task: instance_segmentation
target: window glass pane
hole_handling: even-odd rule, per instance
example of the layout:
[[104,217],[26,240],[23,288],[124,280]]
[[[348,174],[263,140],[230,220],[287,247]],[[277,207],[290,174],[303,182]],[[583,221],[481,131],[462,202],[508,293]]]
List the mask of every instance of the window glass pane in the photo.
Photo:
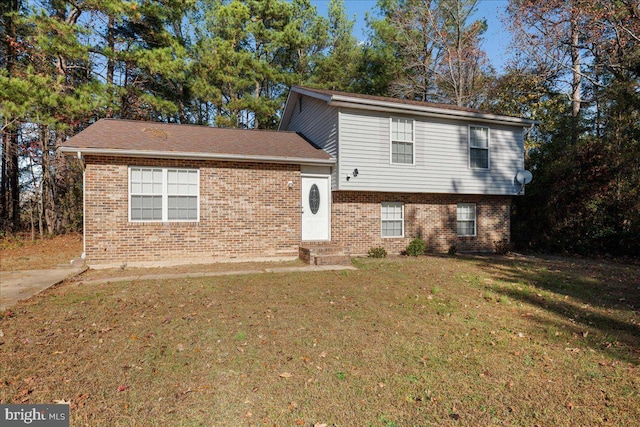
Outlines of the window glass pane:
[[474,222],[472,221],[460,221],[462,222],[458,222],[457,230],[457,234],[460,236],[473,236],[474,234]]
[[488,128],[472,127],[470,129],[470,136],[471,146],[473,147],[488,148]]
[[387,237],[402,236],[402,221],[386,221],[382,223],[382,236]]
[[413,164],[413,144],[405,142],[392,142],[392,163]]
[[169,195],[197,195],[198,191],[198,175],[196,170],[170,170],[168,173],[168,183],[167,190]]
[[473,168],[482,168],[486,169],[489,167],[488,162],[488,154],[489,154],[487,149],[471,148],[470,151],[470,166]]
[[196,170],[190,170],[192,171],[188,171],[188,180],[189,184],[196,185],[198,184],[198,175]]
[[177,171],[173,170],[168,170],[167,173],[167,190],[169,194],[175,194],[178,190],[177,182],[178,180],[177,175]]
[[132,196],[131,199],[131,205],[132,209],[138,209],[142,207],[142,203],[141,198],[143,196]]
[[413,121],[409,119],[392,119],[391,139],[395,141],[413,141]]
[[168,199],[168,220],[197,220],[197,198],[193,196],[170,196]]
[[131,220],[162,220],[162,196],[131,196]]
[[131,193],[162,194],[162,173],[161,169],[155,169],[131,168]]

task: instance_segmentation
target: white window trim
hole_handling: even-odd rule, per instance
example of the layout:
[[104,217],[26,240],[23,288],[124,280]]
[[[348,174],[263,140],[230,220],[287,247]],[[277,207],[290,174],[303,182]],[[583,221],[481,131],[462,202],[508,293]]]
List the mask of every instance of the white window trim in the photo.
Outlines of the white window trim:
[[[401,117],[389,117],[389,161],[390,165],[401,166],[415,166],[416,162],[416,153],[415,132],[416,132],[414,119],[409,119]],[[412,143],[412,163],[397,163],[393,162],[393,142]],[[393,140],[393,119],[400,120],[406,120],[411,121],[412,125],[412,140]]]
[[[155,223],[174,222],[192,223],[200,221],[200,170],[193,168],[158,167],[155,166],[128,166],[128,181],[127,185],[128,199],[128,221],[134,223],[144,223],[151,222]],[[158,169],[162,170],[162,220],[147,220],[131,219],[131,199],[132,195],[131,188],[131,177],[132,169]],[[168,218],[168,171],[191,171],[195,170],[197,175],[196,205],[197,211],[196,219],[190,220],[182,220],[178,219],[170,220]],[[143,193],[134,195],[144,195]]]
[[[404,238],[405,234],[405,204],[402,202],[381,202],[380,209],[381,216],[381,220],[380,224],[381,226],[381,230],[380,234],[383,239]],[[401,218],[402,230],[401,235],[397,236],[383,236],[383,229],[382,225],[385,221],[382,217],[382,212],[384,204],[389,205],[401,205],[401,213],[402,217]],[[392,220],[386,220],[391,222]],[[394,221],[398,220],[393,220]]]
[[[476,203],[458,203],[456,206],[456,233],[457,237],[476,237],[477,235],[477,207]],[[473,234],[458,234],[458,224],[461,220],[458,218],[457,213],[457,209],[459,205],[472,206],[473,208],[473,226],[474,224]],[[465,220],[463,221],[467,222],[470,220]]]
[[[491,169],[491,131],[489,127],[485,126],[473,125],[468,125],[468,165],[469,169],[477,170],[482,171],[487,171]],[[482,147],[476,147],[471,145],[471,128],[479,128],[487,130],[487,156],[488,160],[487,164],[487,168],[472,167],[471,162],[471,152],[472,148],[479,149],[485,149]]]

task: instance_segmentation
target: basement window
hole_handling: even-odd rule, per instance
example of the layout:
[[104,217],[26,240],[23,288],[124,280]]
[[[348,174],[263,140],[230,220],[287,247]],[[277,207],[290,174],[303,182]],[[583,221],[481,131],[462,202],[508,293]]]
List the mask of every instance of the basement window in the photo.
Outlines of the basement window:
[[133,222],[141,221],[148,222],[199,221],[199,169],[184,169],[141,167],[129,167],[129,220]]
[[381,226],[382,230],[382,237],[404,237],[404,204],[399,202],[383,202],[381,206],[381,214],[382,222]]
[[476,236],[476,204],[472,203],[458,203],[457,206],[457,236],[462,237],[472,236]]

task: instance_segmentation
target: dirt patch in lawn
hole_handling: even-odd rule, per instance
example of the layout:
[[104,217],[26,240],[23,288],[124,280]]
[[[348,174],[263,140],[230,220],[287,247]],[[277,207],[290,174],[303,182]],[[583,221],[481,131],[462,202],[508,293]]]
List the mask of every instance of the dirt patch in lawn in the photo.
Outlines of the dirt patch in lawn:
[[32,270],[54,268],[61,264],[68,265],[72,259],[80,257],[83,251],[83,247],[82,236],[77,234],[65,234],[41,239],[31,240],[18,237],[6,237],[0,240],[0,271]]
[[119,282],[81,286],[66,283],[18,306],[0,321],[0,403],[50,403],[60,399],[70,403],[73,426],[219,425],[224,426],[361,426],[634,425],[640,417],[639,335],[640,269],[636,266],[564,259],[483,257],[422,257],[414,259],[355,260],[358,271],[247,275],[173,280]]

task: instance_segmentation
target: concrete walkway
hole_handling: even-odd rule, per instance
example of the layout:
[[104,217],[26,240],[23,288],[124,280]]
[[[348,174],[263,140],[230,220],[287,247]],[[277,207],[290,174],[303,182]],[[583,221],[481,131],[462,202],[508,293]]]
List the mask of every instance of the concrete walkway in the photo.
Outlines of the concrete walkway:
[[20,300],[27,299],[35,295],[52,286],[56,285],[69,278],[78,275],[87,269],[83,266],[81,267],[62,267],[54,269],[11,271],[4,271],[0,272],[0,310],[5,310],[13,306]]
[[311,265],[296,267],[280,267],[259,269],[206,272],[176,273],[121,276],[117,276],[109,278],[87,280],[83,280],[82,277],[78,278],[78,283],[89,284],[96,284],[120,282],[124,281],[147,280],[179,279],[184,278],[197,278],[236,275],[258,274],[271,273],[305,272],[322,271],[357,270],[356,267],[348,265],[323,265],[321,266]]
[[[55,269],[0,272],[0,310],[5,310],[15,305],[18,301],[27,299],[50,287],[58,284],[65,280],[78,275],[88,268],[84,267],[63,267]],[[77,278],[77,284],[99,284],[103,283],[142,280],[151,280],[210,277],[220,276],[273,273],[349,270],[357,270],[354,266],[332,265],[321,266],[309,265],[298,267],[281,267],[246,270],[208,272],[198,272],[167,274],[155,274],[128,276],[124,276],[90,280],[83,280],[81,276]]]

